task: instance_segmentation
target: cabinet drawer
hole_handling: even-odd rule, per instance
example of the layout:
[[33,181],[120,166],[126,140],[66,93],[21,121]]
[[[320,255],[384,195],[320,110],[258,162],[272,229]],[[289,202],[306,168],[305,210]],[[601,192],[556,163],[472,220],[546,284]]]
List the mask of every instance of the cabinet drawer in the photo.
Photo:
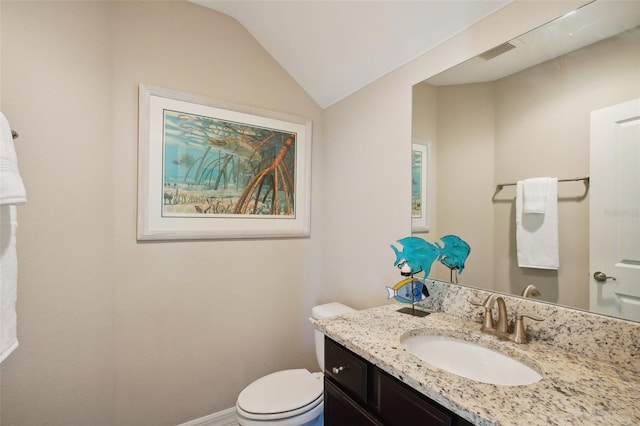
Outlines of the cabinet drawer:
[[325,375],[329,377],[343,389],[343,390],[354,398],[366,404],[367,400],[367,381],[369,366],[366,361],[339,345],[329,338],[325,338]]

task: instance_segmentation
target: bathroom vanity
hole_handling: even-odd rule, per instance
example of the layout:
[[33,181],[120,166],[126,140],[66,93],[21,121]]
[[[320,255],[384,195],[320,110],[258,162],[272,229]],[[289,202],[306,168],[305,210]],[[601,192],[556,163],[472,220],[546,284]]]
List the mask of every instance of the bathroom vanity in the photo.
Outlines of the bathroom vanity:
[[325,375],[324,406],[325,424],[358,426],[375,425],[434,425],[467,426],[471,423],[426,397],[367,361],[327,337],[325,343]]
[[[480,290],[451,286],[453,294],[435,295],[441,302],[439,311],[422,318],[397,312],[399,304],[386,305],[316,322],[315,327],[327,336],[325,351],[325,413],[327,424],[374,425],[414,424],[489,425],[629,425],[640,424],[640,328],[637,324],[545,304],[536,305],[529,301],[507,298],[507,306],[522,312],[531,312],[546,318],[544,322],[526,327],[532,341],[523,345],[480,332],[481,313],[468,302],[487,296]],[[527,385],[510,386],[485,383],[450,373],[427,363],[407,351],[402,342],[405,337],[422,333],[450,336],[492,349],[528,365],[543,376],[539,381]]]

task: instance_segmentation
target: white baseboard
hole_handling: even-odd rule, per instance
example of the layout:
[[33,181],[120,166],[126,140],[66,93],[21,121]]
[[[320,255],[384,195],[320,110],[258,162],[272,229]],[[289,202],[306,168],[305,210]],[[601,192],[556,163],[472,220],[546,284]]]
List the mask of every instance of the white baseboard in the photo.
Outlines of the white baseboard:
[[177,426],[238,426],[235,407],[232,407],[194,420],[186,422]]

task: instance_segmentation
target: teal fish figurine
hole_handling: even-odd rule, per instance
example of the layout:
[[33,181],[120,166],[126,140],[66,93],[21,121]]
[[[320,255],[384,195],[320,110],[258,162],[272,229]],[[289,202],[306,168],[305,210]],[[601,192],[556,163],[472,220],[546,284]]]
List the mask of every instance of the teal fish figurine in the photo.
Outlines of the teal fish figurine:
[[428,277],[432,265],[438,256],[439,252],[439,247],[417,237],[410,236],[396,241],[403,246],[402,252],[393,245],[391,247],[396,255],[394,266],[402,266],[406,263],[411,269],[411,274],[415,274],[424,271],[424,278]]
[[461,274],[464,269],[465,262],[470,252],[470,246],[456,235],[447,235],[440,238],[445,247],[441,247],[437,242],[436,244],[439,252],[437,261],[438,260],[446,266],[453,270],[456,269]]

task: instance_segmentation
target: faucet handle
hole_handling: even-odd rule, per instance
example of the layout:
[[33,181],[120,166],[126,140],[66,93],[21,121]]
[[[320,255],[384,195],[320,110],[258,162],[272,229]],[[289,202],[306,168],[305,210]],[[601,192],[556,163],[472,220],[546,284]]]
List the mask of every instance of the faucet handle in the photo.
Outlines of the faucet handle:
[[480,307],[484,307],[485,311],[484,317],[481,329],[481,331],[491,333],[495,332],[495,328],[492,311],[494,306],[489,305],[485,302],[480,302],[476,300],[473,300],[469,302],[473,305]]
[[516,320],[520,319],[520,320],[524,317],[526,317],[536,321],[542,321],[545,319],[531,314],[526,313],[524,314],[517,314],[516,317],[517,317]]
[[542,321],[545,319],[531,314],[517,314],[515,323],[514,328],[514,333],[510,335],[509,339],[517,343],[527,343],[528,339],[526,335],[526,331],[524,325],[523,318],[526,317],[536,321]]

